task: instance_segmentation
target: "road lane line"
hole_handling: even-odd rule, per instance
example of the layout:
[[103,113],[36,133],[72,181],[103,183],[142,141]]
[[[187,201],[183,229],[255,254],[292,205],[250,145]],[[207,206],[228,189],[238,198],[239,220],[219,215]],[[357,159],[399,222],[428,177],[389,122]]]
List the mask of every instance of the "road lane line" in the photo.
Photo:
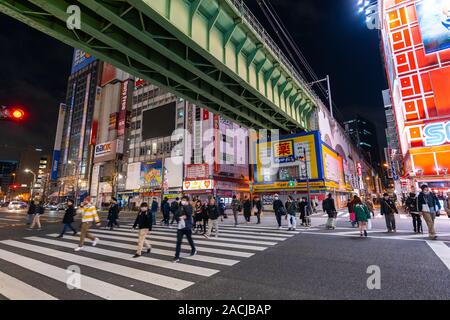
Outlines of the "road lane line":
[[183,280],[155,273],[120,265],[75,254],[68,253],[61,251],[46,248],[39,246],[13,240],[0,241],[3,244],[31,251],[77,264],[84,265],[89,267],[136,280],[177,291],[181,291],[195,283]]
[[[87,292],[99,297],[110,300],[156,300],[154,298],[102,281],[96,279],[91,277],[80,274],[81,284],[80,290]],[[68,279],[68,274],[66,269],[61,268],[33,259],[1,249],[0,250],[0,259],[7,261],[18,266],[47,277],[66,284]]]
[[[184,257],[182,253],[181,258],[196,261],[205,262],[213,264],[223,265],[230,266],[234,265],[240,262],[239,260],[235,260],[215,257],[202,255],[203,254],[197,254],[193,256],[188,255]],[[136,245],[126,244],[118,242],[109,241],[102,239],[99,245],[103,245],[117,248],[133,250],[135,251],[137,247]],[[151,254],[161,255],[166,256],[174,257],[175,250],[164,250],[155,248],[154,245],[155,244],[152,240],[152,249]],[[64,239],[79,241],[79,237],[71,236],[64,236]],[[59,234],[51,234],[47,236],[55,237]],[[197,248],[198,252],[202,249]],[[105,238],[104,236],[101,238]]]
[[450,270],[450,247],[446,245],[443,241],[432,241],[428,240],[426,242],[434,252],[449,270]]
[[[261,236],[270,240],[281,240],[283,241],[290,237],[292,237],[296,234],[284,234],[268,233],[261,231],[244,231],[238,230],[233,227],[229,227],[220,225],[219,229],[221,234],[222,233],[228,234],[245,235],[258,236],[258,238]],[[158,230],[162,231],[171,230],[176,230],[177,229],[173,229],[161,226],[153,226],[153,230]],[[131,225],[130,228],[132,227]]]
[[0,294],[8,299],[13,300],[58,300],[58,299],[28,284],[10,276],[4,273],[0,272]]
[[[126,253],[108,250],[95,247],[88,247],[86,246],[84,251],[88,252],[102,255],[114,258],[117,258],[132,262],[135,262],[144,264],[173,270],[208,277],[213,275],[219,272],[219,270],[201,267],[194,266],[187,264],[180,263],[176,264],[171,261],[164,260],[143,256],[138,259],[134,258],[129,254]],[[74,246],[72,243],[38,237],[27,237],[25,239],[37,242],[60,246],[68,248],[73,248]]]

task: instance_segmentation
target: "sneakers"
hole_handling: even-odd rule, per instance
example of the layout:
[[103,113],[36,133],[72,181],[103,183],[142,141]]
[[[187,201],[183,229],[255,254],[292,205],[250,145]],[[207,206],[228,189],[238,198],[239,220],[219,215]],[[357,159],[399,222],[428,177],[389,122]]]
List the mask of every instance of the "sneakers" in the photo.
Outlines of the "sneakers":
[[95,247],[99,241],[99,238],[95,238],[92,244],[93,247]]
[[177,263],[181,261],[180,260],[179,258],[174,258],[173,261],[173,263]]
[[197,254],[197,250],[195,248],[195,250],[191,252],[190,256],[195,256]]
[[141,255],[136,253],[137,254],[135,254],[131,257],[136,258],[141,257]]
[[288,231],[291,231],[292,229],[293,228],[288,228],[287,232]]
[[148,248],[147,250],[147,254],[149,254],[151,252],[151,248]]
[[78,247],[73,250],[77,252],[82,250],[85,248],[83,247]]
[[283,228],[280,226],[279,225],[278,230],[281,230]]
[[368,235],[366,230],[364,230],[364,236],[367,237]]
[[76,230],[74,233],[73,231],[73,236],[76,236],[77,234]]
[[61,234],[56,237],[57,238],[63,238],[63,235]]
[[208,239],[209,239],[209,235],[207,234],[203,234],[204,237]]

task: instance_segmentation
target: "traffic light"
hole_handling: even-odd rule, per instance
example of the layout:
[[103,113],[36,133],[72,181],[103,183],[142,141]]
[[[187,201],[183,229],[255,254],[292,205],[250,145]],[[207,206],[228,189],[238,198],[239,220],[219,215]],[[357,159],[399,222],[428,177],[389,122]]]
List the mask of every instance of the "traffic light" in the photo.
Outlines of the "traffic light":
[[9,107],[1,106],[0,109],[0,120],[8,120],[19,121],[23,120],[25,116],[25,112],[20,108],[16,107]]
[[19,187],[19,185],[17,184],[12,184],[11,186],[10,184],[10,189],[13,190],[17,190]]

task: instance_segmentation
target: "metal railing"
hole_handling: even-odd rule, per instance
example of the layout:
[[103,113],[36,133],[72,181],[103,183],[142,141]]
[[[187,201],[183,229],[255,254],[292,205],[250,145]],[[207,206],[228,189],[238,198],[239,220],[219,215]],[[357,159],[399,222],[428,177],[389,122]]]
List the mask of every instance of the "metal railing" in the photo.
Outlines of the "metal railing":
[[278,46],[255,16],[253,14],[249,8],[245,5],[244,0],[229,0],[230,3],[242,14],[243,20],[261,39],[264,43],[272,52],[275,58],[277,58],[279,63],[285,66],[291,72],[294,77],[312,97],[315,100],[316,104],[322,103],[322,101],[307,82],[303,78]]

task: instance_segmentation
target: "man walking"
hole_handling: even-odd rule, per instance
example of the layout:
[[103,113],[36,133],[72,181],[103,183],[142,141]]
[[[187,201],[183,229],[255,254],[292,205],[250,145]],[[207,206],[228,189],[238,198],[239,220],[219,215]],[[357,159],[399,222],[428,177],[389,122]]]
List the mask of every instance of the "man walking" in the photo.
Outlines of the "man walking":
[[418,202],[418,198],[417,198],[415,193],[411,192],[405,202],[405,206],[406,212],[410,214],[412,218],[414,232],[421,233],[423,233],[422,224],[419,208]]
[[335,229],[337,213],[334,200],[331,193],[329,193],[327,197],[323,202],[322,204],[323,208],[323,212],[324,211],[327,213],[328,217],[326,225],[326,229]]
[[252,205],[248,195],[246,195],[245,198],[243,205],[243,212],[246,223],[249,223],[250,221],[251,213],[252,209]]
[[211,197],[207,206],[206,209],[207,214],[209,218],[207,232],[208,233],[204,234],[205,238],[209,238],[211,236],[212,228],[214,228],[215,232],[215,237],[217,238],[219,234],[219,220],[218,220],[220,215],[218,207],[216,204],[216,200],[212,197]]
[[172,219],[170,223],[171,225],[175,222],[176,218],[179,213],[180,204],[179,203],[179,198],[177,197],[175,201],[172,202],[170,206],[170,210],[172,213]]
[[93,241],[92,246],[95,247],[99,240],[98,238],[93,236],[89,233],[89,227],[94,221],[97,226],[100,226],[100,220],[95,206],[91,202],[91,197],[87,196],[83,202],[83,207],[81,210],[81,222],[80,239],[79,246],[74,251],[79,251],[84,249],[84,245],[85,237]]
[[189,197],[183,197],[181,203],[179,213],[177,216],[178,225],[177,236],[176,248],[175,257],[173,261],[175,263],[180,261],[181,244],[184,236],[185,235],[191,247],[191,256],[194,256],[197,252],[192,236],[193,219],[192,218],[193,212],[193,208],[189,201]]
[[399,212],[398,211],[393,200],[391,200],[388,193],[384,193],[381,202],[380,215],[384,215],[387,228],[387,232],[396,232],[396,225],[395,218],[394,214]]
[[278,229],[281,229],[282,221],[282,219],[281,221],[282,216],[286,215],[286,210],[282,202],[279,198],[278,194],[275,194],[273,204],[273,208],[278,226]]
[[154,196],[151,207],[152,224],[155,225],[156,225],[156,220],[157,212],[159,208],[159,205],[156,198]]
[[296,229],[296,223],[297,203],[292,196],[289,196],[285,206],[286,207],[288,224],[288,231],[295,231]]
[[163,218],[162,222],[165,226],[169,226],[170,216],[170,206],[168,202],[168,199],[169,198],[165,197],[161,205],[162,215],[163,213]]
[[133,229],[139,228],[139,236],[138,241],[137,250],[133,258],[137,258],[141,256],[143,247],[147,249],[147,253],[151,253],[151,244],[147,241],[146,237],[152,229],[152,219],[148,211],[148,204],[144,201],[140,206],[140,210],[133,225]]
[[108,213],[108,218],[107,216],[108,221],[107,228],[109,227],[112,231],[114,226],[119,227],[119,225],[117,221],[119,217],[119,207],[117,201],[118,200],[114,197],[111,198],[111,204]]
[[254,208],[255,215],[257,216],[257,224],[261,224],[262,205],[262,203],[258,195],[257,194],[254,198],[253,204]]
[[307,217],[309,214],[308,202],[306,197],[302,197],[302,201],[299,203],[299,207],[300,217],[302,221],[301,225],[304,226],[308,226]]
[[238,224],[238,215],[239,213],[242,209],[240,201],[237,199],[236,195],[233,195],[233,196],[231,204],[231,208],[233,213],[235,224],[236,227]]
[[440,209],[440,205],[437,200],[437,199],[430,191],[428,185],[421,185],[421,191],[418,197],[418,208],[424,218],[427,225],[430,239],[435,240],[437,237],[434,226],[434,223],[437,211]]
[[70,199],[67,202],[67,206],[62,222],[64,225],[62,232],[56,237],[58,238],[62,238],[65,233],[67,229],[71,229],[73,233],[74,237],[77,233],[76,229],[72,226],[73,221],[74,223],[74,218],[76,214],[74,207],[74,201]]

